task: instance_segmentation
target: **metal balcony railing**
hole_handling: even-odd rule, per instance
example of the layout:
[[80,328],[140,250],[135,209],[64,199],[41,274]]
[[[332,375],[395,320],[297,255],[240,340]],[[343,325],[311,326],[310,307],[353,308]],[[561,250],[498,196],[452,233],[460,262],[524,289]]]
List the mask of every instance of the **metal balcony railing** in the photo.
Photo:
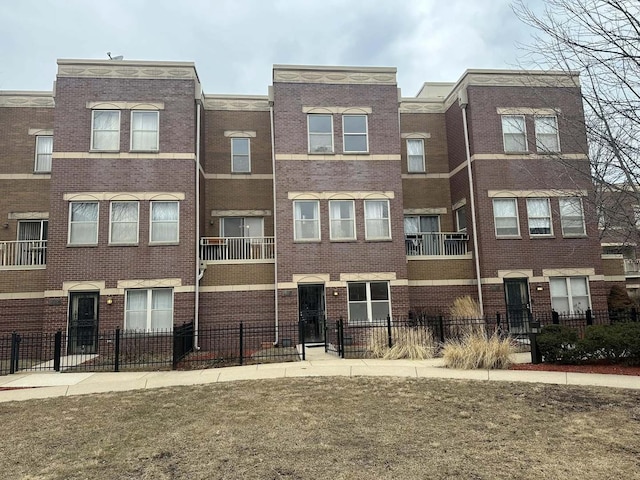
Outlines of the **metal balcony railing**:
[[29,267],[42,266],[46,265],[46,250],[47,240],[26,240],[24,241],[6,241],[0,242],[0,267]]
[[203,237],[200,241],[200,260],[207,261],[242,260],[252,261],[253,260],[269,260],[274,259],[275,245],[274,237]]
[[453,233],[441,232],[435,233],[423,233],[405,236],[406,256],[458,256],[467,254],[468,250],[468,234],[457,232]]
[[631,259],[625,258],[624,261],[624,269],[625,273],[640,273],[640,259]]

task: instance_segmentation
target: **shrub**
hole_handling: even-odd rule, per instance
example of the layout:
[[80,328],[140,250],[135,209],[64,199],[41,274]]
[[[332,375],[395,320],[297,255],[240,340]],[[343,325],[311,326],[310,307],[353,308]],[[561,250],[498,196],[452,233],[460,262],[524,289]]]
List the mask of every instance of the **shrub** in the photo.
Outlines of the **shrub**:
[[429,328],[417,328],[394,326],[391,331],[393,344],[392,348],[388,348],[388,333],[386,328],[375,328],[370,331],[367,348],[370,356],[374,358],[393,359],[410,359],[417,360],[434,358],[433,357],[438,347]]
[[627,289],[623,286],[619,285],[615,285],[611,287],[607,300],[608,306],[608,311],[625,311],[630,309],[636,307],[635,302],[629,297]]
[[579,342],[579,349],[586,359],[597,360],[601,359],[616,362],[625,362],[631,364],[640,364],[640,323],[618,323],[611,325],[600,325],[587,327],[584,339]]
[[515,349],[509,338],[502,338],[496,334],[489,336],[483,333],[471,332],[465,335],[460,339],[449,340],[445,344],[442,350],[443,359],[446,366],[450,368],[469,369],[502,369],[507,368],[511,363],[510,356],[515,353]]
[[551,363],[570,363],[578,358],[580,355],[576,348],[578,341],[578,335],[576,331],[568,327],[560,325],[549,325],[542,328],[541,332],[537,337],[538,346],[544,361]]

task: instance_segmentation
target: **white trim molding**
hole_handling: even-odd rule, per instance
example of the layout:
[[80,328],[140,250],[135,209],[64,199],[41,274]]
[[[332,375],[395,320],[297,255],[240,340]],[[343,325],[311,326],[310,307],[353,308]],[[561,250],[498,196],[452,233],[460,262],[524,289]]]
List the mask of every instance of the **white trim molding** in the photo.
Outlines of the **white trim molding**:
[[557,268],[555,269],[543,269],[541,274],[545,277],[557,277],[584,276],[595,277],[595,268]]
[[410,133],[403,133],[401,134],[401,138],[406,139],[430,139],[432,134],[428,133],[412,132]]
[[534,277],[532,269],[524,269],[520,270],[498,270],[497,275],[498,273],[498,278],[532,278]]
[[344,282],[355,281],[387,281],[396,280],[397,278],[396,272],[366,272],[362,273],[340,273],[340,281]]
[[324,113],[329,114],[372,114],[372,107],[360,107],[356,106],[352,107],[328,106],[303,106],[302,109],[303,113],[316,113],[320,114]]
[[9,212],[8,217],[9,220],[33,220],[35,219],[40,220],[49,218],[49,212]]
[[561,110],[558,108],[541,108],[519,107],[497,107],[497,113],[500,115],[538,115],[543,116],[560,114]]
[[33,128],[29,128],[28,131],[28,135],[33,136],[52,136],[54,133],[53,129]]
[[86,109],[103,110],[164,110],[165,106],[164,102],[133,101],[94,101],[90,102],[86,102]]
[[559,197],[583,197],[588,195],[587,190],[556,189],[558,190],[488,190],[488,198],[536,198]]
[[48,180],[51,178],[51,174],[0,174],[0,180]]
[[224,136],[230,138],[255,138],[257,134],[256,131],[240,130],[226,130],[228,131],[224,131]]
[[162,279],[157,279],[135,280],[117,280],[117,288],[120,289],[147,288],[155,288],[178,287],[182,287],[182,280],[179,278],[166,278]]
[[345,200],[366,199],[394,199],[396,194],[392,191],[338,191],[316,192],[309,191],[305,192],[297,192],[288,192],[288,200],[329,200],[333,199],[337,200],[341,199]]
[[110,201],[114,200],[125,201],[137,200],[160,201],[164,200],[177,201],[185,200],[185,194],[181,192],[80,192],[78,193],[67,193],[63,194],[63,200],[68,201]]

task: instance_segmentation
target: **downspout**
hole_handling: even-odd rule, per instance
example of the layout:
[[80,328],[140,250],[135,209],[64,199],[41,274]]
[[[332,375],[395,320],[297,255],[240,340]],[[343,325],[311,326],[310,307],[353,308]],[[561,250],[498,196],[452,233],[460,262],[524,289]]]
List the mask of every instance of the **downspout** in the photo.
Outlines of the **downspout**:
[[277,239],[276,234],[277,230],[276,211],[276,173],[275,150],[275,136],[274,123],[273,100],[270,100],[270,118],[271,138],[272,160],[272,179],[273,197],[273,211],[274,255],[274,283],[275,287],[274,292],[275,324],[275,336],[274,345],[279,344],[279,324],[278,301],[278,258]]
[[484,316],[484,311],[482,291],[478,241],[476,212],[475,207],[475,197],[471,162],[467,115],[468,98],[465,90],[461,90],[458,97],[459,104],[462,110],[465,145],[469,188],[470,203],[472,223],[473,235],[474,254],[476,275],[478,300],[480,309],[481,316]]
[[195,281],[194,290],[195,294],[194,298],[195,302],[194,317],[194,350],[200,350],[198,341],[199,329],[199,283],[204,274],[204,270],[201,271],[200,266],[200,191],[199,178],[200,170],[201,116],[201,106],[198,101],[196,115],[196,141],[195,176],[195,250]]

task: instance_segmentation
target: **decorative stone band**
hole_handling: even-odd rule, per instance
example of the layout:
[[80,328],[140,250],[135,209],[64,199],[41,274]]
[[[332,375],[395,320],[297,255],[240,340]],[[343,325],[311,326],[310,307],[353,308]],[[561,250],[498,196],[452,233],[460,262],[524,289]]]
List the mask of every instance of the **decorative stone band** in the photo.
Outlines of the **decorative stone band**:
[[76,193],[64,193],[62,198],[66,201],[109,201],[116,200],[125,201],[129,200],[133,201],[138,200],[161,201],[163,200],[170,201],[179,201],[185,199],[185,193],[181,192],[80,192]]
[[249,131],[241,130],[243,131],[235,130],[231,130],[227,131],[224,131],[224,136],[226,137],[237,138],[245,138],[249,137],[254,139],[257,135],[255,131]]
[[95,101],[91,102],[86,102],[86,109],[105,110],[164,110],[165,106],[164,102],[133,101]]
[[211,217],[257,217],[272,216],[272,211],[270,210],[211,210]]
[[350,107],[328,106],[319,107],[311,106],[303,106],[302,109],[303,113],[315,113],[322,114],[320,113],[333,114],[372,114],[372,107]]
[[204,106],[205,110],[236,111],[269,111],[270,109],[269,98],[266,96],[232,95],[204,95]]
[[436,208],[410,208],[403,211],[404,215],[441,215],[447,213],[447,207],[438,207]]
[[274,65],[273,70],[273,83],[308,83],[331,84],[366,84],[389,85],[397,85],[396,73],[397,71],[395,67],[352,67],[318,66]]
[[497,113],[500,115],[540,115],[538,116],[547,115],[547,116],[552,115],[560,114],[562,111],[558,108],[540,108],[518,107],[497,107]]
[[11,212],[7,215],[9,220],[25,220],[36,219],[40,220],[49,218],[49,212]]
[[323,154],[276,154],[274,158],[278,161],[359,161],[401,161],[401,155],[391,154]]
[[28,135],[33,136],[52,136],[53,134],[54,133],[52,129],[31,128],[29,128],[28,133]]
[[395,193],[392,191],[336,191],[314,192],[309,191],[305,192],[288,192],[288,200],[302,200],[306,199],[317,200],[346,199],[377,199],[384,198],[391,199],[395,198]]
[[267,174],[241,173],[221,174],[203,173],[204,178],[209,180],[273,180],[273,174]]
[[140,153],[118,152],[55,152],[51,155],[53,159],[89,159],[93,158],[116,159],[158,159],[181,160],[195,160],[195,153],[185,153],[181,152],[171,153],[156,153],[150,152]]
[[399,108],[400,114],[418,114],[441,113],[445,113],[444,103],[443,101],[435,100],[427,100],[408,98],[402,98]]
[[521,198],[535,198],[558,197],[566,197],[587,196],[588,192],[586,190],[561,189],[557,190],[488,190],[488,198],[512,198],[516,197]]
[[425,132],[424,133],[420,132],[409,132],[405,133],[401,133],[401,138],[416,139],[430,139],[431,137],[431,133]]
[[0,107],[16,107],[33,108],[37,107],[44,108],[54,108],[55,104],[53,92],[34,91],[30,92],[14,91],[4,91],[0,93]]
[[49,180],[52,176],[49,174],[43,174],[37,173],[39,174],[0,174],[0,180]]

